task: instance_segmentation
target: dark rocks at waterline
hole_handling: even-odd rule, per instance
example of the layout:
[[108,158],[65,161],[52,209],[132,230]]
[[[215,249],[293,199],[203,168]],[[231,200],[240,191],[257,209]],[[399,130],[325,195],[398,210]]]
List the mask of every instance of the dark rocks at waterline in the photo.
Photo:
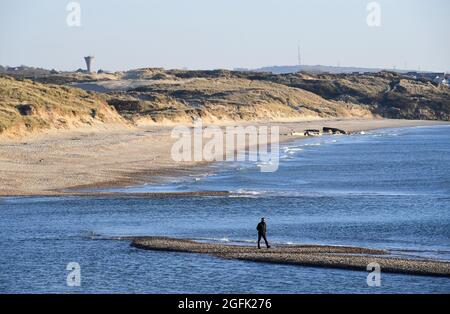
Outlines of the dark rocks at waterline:
[[339,129],[337,128],[327,127],[323,127],[323,133],[326,134],[330,134],[337,135],[342,134],[346,134],[348,133],[344,130]]
[[307,136],[321,136],[322,134],[320,130],[314,129],[308,129],[304,131],[304,135]]

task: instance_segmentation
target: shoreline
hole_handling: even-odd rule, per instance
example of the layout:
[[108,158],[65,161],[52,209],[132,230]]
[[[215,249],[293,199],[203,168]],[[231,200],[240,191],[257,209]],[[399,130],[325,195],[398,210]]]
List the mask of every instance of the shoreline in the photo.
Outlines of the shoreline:
[[390,256],[390,252],[386,250],[349,246],[315,245],[279,245],[269,249],[263,248],[259,250],[253,246],[232,245],[197,242],[191,239],[149,236],[145,237],[126,238],[131,241],[131,246],[139,249],[170,252],[178,252],[210,255],[215,257],[236,260],[289,265],[344,269],[368,272],[367,268],[370,263],[374,262],[379,264],[382,272],[445,277],[450,277],[450,262],[430,259],[415,259]]
[[[2,141],[0,147],[0,180],[5,183],[0,189],[0,196],[18,197],[23,196],[111,196],[144,196],[142,192],[137,193],[117,192],[85,192],[80,190],[92,189],[123,188],[196,174],[200,171],[204,172],[208,165],[215,162],[190,162],[174,163],[170,157],[170,149],[174,140],[170,137],[171,127],[161,126],[111,132],[63,132],[59,134],[42,135],[35,138],[16,141]],[[351,133],[379,129],[423,126],[450,125],[445,121],[373,119],[336,119],[334,120],[285,121],[280,122],[272,121],[254,123],[250,121],[231,124],[236,126],[255,125],[279,125],[281,135],[313,128],[335,127]],[[280,143],[310,138],[308,137],[280,135]],[[180,194],[161,192],[151,192],[146,196],[175,196]],[[212,193],[207,190],[201,193]],[[184,196],[194,194],[189,192]]]
[[188,191],[186,192],[67,192],[63,194],[45,194],[25,195],[21,194],[9,195],[0,195],[0,197],[7,198],[18,198],[16,197],[24,198],[45,197],[52,198],[65,197],[108,198],[108,197],[115,198],[125,197],[148,198],[171,197],[181,197],[216,196],[220,197],[225,196],[229,196],[231,193],[228,191]]

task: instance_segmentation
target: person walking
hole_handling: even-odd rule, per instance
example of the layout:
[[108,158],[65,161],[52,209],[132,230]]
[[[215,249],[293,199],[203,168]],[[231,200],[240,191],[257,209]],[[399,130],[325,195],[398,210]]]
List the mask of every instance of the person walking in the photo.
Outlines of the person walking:
[[265,221],[265,219],[264,216],[258,224],[256,228],[258,232],[258,249],[260,249],[260,244],[261,238],[263,238],[265,242],[267,248],[270,248],[270,246],[268,243],[266,236],[267,231],[267,227]]

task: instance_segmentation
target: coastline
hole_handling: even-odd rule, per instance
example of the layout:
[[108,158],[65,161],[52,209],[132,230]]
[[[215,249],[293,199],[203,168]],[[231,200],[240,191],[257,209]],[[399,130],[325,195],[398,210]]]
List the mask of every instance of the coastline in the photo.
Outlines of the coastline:
[[[205,169],[209,162],[188,162],[176,163],[171,160],[170,151],[174,140],[169,136],[173,126],[154,126],[127,130],[94,132],[87,130],[47,133],[29,138],[0,141],[0,180],[5,183],[0,187],[0,196],[134,196],[145,196],[141,193],[101,192],[79,192],[84,190],[131,186],[194,174]],[[327,126],[342,129],[348,132],[356,132],[387,128],[441,125],[449,125],[444,121],[375,119],[337,119],[333,120],[285,121],[272,121],[253,123],[249,121],[227,125],[268,125],[278,125],[282,134]],[[308,137],[280,135],[280,143]],[[176,196],[176,193],[156,193],[148,193],[148,197],[159,196]],[[195,195],[195,193],[184,193],[184,195]],[[201,193],[211,194],[211,192],[205,191]]]

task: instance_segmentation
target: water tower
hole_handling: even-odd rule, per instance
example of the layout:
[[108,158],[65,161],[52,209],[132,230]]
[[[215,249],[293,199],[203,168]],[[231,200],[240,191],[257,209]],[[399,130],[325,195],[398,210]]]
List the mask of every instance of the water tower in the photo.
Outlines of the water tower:
[[95,58],[94,56],[87,56],[85,57],[84,57],[86,64],[88,74],[89,73],[91,73],[91,67]]

